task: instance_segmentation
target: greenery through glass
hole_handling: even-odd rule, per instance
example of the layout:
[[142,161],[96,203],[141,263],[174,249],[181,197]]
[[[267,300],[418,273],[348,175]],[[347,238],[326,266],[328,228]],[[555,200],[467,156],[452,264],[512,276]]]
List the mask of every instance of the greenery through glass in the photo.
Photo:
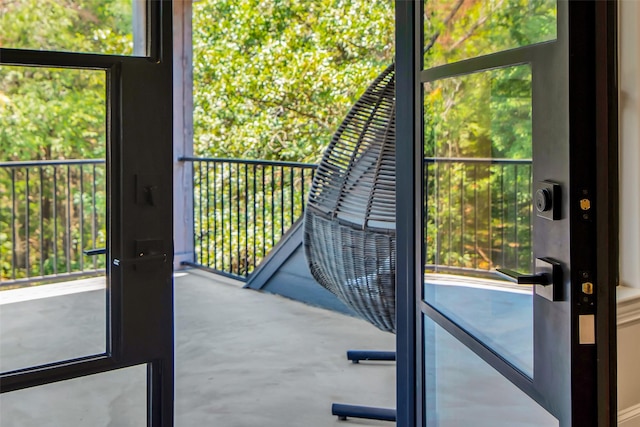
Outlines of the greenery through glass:
[[[124,55],[131,55],[134,50],[134,10],[144,5],[145,0],[0,0],[0,47],[54,51],[65,51]],[[137,44],[143,40],[136,40]]]
[[1,66],[0,71],[0,200],[0,283],[35,277],[82,272],[96,272],[104,269],[104,257],[89,257],[82,252],[92,249],[104,248],[106,244],[106,189],[105,162],[106,144],[106,75],[105,71]]
[[427,264],[437,270],[441,267],[490,271],[497,267],[510,268],[520,271],[530,271],[532,267],[531,222],[532,210],[531,203],[532,167],[531,67],[527,65],[521,65],[432,82],[425,85],[425,209]]
[[449,63],[555,39],[557,35],[557,0],[424,0],[425,15],[424,20],[424,40],[425,50],[424,67],[428,68]]

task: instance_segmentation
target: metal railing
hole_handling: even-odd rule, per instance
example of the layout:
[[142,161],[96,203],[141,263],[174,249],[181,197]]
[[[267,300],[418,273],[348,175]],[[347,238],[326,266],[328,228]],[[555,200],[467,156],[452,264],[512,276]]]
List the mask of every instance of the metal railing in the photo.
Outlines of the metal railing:
[[195,265],[203,266],[216,272],[244,279],[250,274],[302,214],[306,203],[306,193],[311,185],[316,165],[303,163],[275,161],[185,157],[180,160],[193,162],[194,231]]
[[0,162],[0,286],[58,280],[71,277],[96,275],[104,273],[104,257],[87,255],[85,251],[106,246],[106,173],[104,160],[51,160],[42,161]]
[[[106,176],[104,160],[62,160],[56,161],[0,162],[0,286],[98,274],[104,271],[105,257],[92,255],[92,250],[106,247]],[[500,267],[526,272],[531,270],[533,260],[531,240],[532,209],[531,204],[532,169],[530,160],[443,158],[427,157],[424,161],[426,263],[429,270],[481,273]],[[239,278],[246,278],[266,256],[303,212],[316,165],[304,163],[250,160],[199,158],[182,158],[193,165],[194,237],[195,254],[193,264]]]
[[532,206],[531,202],[532,180],[532,164],[530,159],[515,160],[507,159],[426,157],[424,163],[426,264],[428,270],[480,273],[491,271],[497,267],[508,268],[524,272],[531,271],[533,263],[532,240]]

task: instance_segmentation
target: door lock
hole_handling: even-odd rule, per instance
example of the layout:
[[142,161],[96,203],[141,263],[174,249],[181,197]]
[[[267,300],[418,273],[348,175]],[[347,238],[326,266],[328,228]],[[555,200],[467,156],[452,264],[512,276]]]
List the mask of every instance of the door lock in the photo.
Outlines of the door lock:
[[562,202],[561,193],[561,188],[560,184],[550,181],[542,181],[535,184],[534,203],[537,216],[551,220],[557,220],[561,219],[561,206]]

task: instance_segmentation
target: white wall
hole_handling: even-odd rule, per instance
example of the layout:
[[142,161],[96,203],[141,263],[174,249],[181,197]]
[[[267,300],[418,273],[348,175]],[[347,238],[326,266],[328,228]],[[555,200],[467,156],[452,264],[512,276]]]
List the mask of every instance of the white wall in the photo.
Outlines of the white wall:
[[618,290],[618,409],[619,427],[640,427],[640,338],[640,268],[640,80],[640,32],[637,27],[640,20],[640,2],[636,0],[620,0],[619,5],[619,62],[620,172],[620,276],[622,286]]
[[620,267],[621,283],[627,286],[640,288],[640,145],[639,141],[640,133],[640,106],[639,102],[640,74],[639,62],[640,42],[640,32],[637,27],[640,20],[640,3],[636,0],[623,0],[619,3],[620,21],[619,52],[619,79],[620,93],[619,101],[620,111],[620,213]]

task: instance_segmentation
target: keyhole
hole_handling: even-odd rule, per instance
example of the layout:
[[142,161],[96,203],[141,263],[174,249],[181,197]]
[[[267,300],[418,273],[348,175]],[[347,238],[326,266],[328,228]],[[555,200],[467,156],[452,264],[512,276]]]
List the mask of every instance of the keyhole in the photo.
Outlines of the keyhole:
[[545,189],[540,189],[536,192],[535,201],[536,208],[538,212],[544,212],[550,210],[552,206],[552,202],[551,193],[546,187]]

